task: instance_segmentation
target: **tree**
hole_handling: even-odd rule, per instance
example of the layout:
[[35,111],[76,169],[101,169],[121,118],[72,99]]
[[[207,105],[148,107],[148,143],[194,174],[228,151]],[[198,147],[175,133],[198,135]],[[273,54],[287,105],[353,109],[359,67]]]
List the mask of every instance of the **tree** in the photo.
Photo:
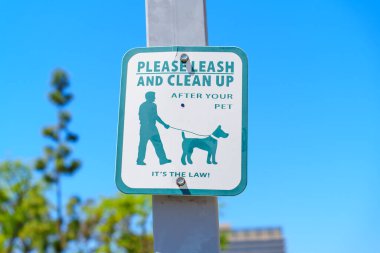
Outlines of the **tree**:
[[43,194],[44,186],[42,182],[34,182],[31,173],[30,169],[20,162],[4,162],[0,164],[0,253],[22,252],[27,253],[34,249],[38,252],[42,253],[47,252],[48,242],[49,235],[54,231],[53,221],[49,213],[49,203]]
[[[78,140],[78,135],[69,130],[72,115],[65,109],[74,96],[67,91],[69,84],[68,75],[63,70],[58,70],[53,73],[51,82],[53,89],[49,94],[49,99],[57,109],[58,119],[55,125],[43,128],[42,134],[52,142],[44,148],[44,155],[36,160],[34,166],[35,170],[31,170],[25,165],[20,162],[5,162],[0,164],[0,253],[55,253],[68,252],[87,253],[96,252],[147,253],[153,251],[153,237],[147,233],[147,221],[151,211],[151,201],[149,197],[143,196],[120,195],[95,201],[82,201],[80,196],[72,196],[65,205],[61,196],[62,190],[61,177],[65,175],[72,175],[77,171],[81,164],[80,160],[72,158],[72,144]],[[52,186],[55,191],[55,207],[48,201],[47,192]],[[36,170],[40,172],[42,176],[40,181],[35,180],[33,176]]]
[[88,200],[83,203],[79,197],[73,197],[67,202],[65,214],[65,225],[62,234],[65,242],[63,250],[57,240],[56,221],[51,215],[51,206],[45,195],[46,186],[44,182],[33,180],[32,171],[26,166],[20,162],[2,162],[0,166],[0,253],[12,253],[19,252],[28,253],[37,252],[42,253],[63,251],[88,253],[92,252],[107,253],[113,252],[138,253],[147,253],[153,251],[153,237],[147,233],[147,220],[151,212],[151,201],[149,197],[143,196],[119,195],[112,198],[104,198],[97,202]]
[[115,197],[104,198],[97,202],[93,201],[87,201],[81,204],[79,199],[72,199],[68,207],[71,211],[68,211],[74,218],[69,226],[73,228],[71,233],[75,241],[75,250],[81,252],[114,253],[112,252],[125,253],[147,253],[153,252],[153,237],[147,233],[147,222],[148,218],[151,213],[151,202],[150,198],[146,196],[119,195]]
[[72,151],[70,145],[74,143],[78,140],[78,136],[69,130],[69,124],[72,118],[70,112],[64,109],[70,103],[73,98],[73,94],[67,91],[69,84],[69,80],[67,74],[62,70],[56,70],[53,74],[51,84],[53,89],[49,94],[49,98],[52,103],[57,109],[57,113],[58,119],[56,125],[45,127],[42,132],[44,136],[52,141],[52,145],[49,145],[44,148],[44,157],[37,159],[35,164],[35,168],[43,173],[44,180],[50,185],[54,185],[56,192],[56,229],[57,233],[56,252],[62,252],[66,244],[66,240],[63,229],[64,220],[62,200],[62,192],[61,175],[72,175],[77,171],[81,164],[80,160],[71,158]]

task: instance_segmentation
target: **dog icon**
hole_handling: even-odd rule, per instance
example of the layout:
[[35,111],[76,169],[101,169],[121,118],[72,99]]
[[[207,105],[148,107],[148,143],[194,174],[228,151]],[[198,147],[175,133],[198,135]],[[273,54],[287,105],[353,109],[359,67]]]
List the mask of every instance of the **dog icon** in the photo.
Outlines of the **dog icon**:
[[208,152],[207,157],[207,164],[217,164],[215,156],[216,156],[217,146],[218,142],[217,138],[226,138],[230,135],[223,131],[220,124],[213,133],[209,136],[205,138],[186,138],[184,132],[182,132],[182,139],[183,137],[182,145],[183,155],[182,153],[181,161],[183,165],[186,165],[186,159],[189,164],[193,163],[191,157],[194,150],[196,148],[207,151]]

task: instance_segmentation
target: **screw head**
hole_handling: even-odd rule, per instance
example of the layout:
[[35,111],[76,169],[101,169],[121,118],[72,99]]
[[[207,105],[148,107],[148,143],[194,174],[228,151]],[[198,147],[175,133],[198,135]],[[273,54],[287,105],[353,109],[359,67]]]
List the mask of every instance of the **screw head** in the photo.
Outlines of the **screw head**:
[[183,63],[184,63],[188,62],[189,58],[190,57],[186,54],[182,54],[180,57],[180,61]]
[[180,178],[177,178],[176,182],[178,186],[182,186],[186,184],[186,182],[184,178],[182,177],[178,177]]

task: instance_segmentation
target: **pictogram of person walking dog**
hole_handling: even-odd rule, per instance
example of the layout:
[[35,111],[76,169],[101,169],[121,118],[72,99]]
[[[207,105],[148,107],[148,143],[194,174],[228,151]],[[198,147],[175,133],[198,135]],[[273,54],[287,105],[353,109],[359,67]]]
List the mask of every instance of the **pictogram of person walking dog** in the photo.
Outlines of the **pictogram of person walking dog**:
[[[171,163],[173,160],[168,159],[165,152],[163,144],[161,140],[159,132],[156,125],[156,122],[160,123],[166,129],[171,128],[175,130],[182,131],[182,150],[181,163],[184,165],[189,164],[193,164],[191,157],[195,149],[199,149],[207,152],[207,164],[217,164],[216,155],[219,138],[226,138],[230,135],[224,131],[220,125],[209,135],[202,135],[183,129],[172,127],[164,122],[159,116],[157,110],[157,106],[155,102],[155,92],[150,91],[145,94],[146,101],[141,104],[139,108],[140,132],[140,139],[138,149],[137,165],[146,165],[145,161],[146,149],[148,142],[151,142],[155,150],[155,152],[159,160],[160,165]],[[184,133],[187,132],[200,136],[206,136],[203,138],[187,138]]]

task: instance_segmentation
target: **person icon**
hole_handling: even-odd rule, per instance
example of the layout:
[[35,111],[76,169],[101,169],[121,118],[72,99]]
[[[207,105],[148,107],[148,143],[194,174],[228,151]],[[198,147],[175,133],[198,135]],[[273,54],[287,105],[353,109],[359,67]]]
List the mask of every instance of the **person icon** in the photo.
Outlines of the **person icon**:
[[141,104],[139,108],[140,132],[140,140],[138,148],[138,152],[137,165],[147,165],[144,161],[146,153],[146,149],[148,141],[152,143],[161,165],[166,164],[172,162],[166,156],[164,148],[160,137],[159,132],[156,126],[156,122],[161,123],[167,130],[170,126],[163,121],[158,115],[157,110],[157,105],[154,103],[155,99],[155,92],[147,92],[145,95],[146,101]]

